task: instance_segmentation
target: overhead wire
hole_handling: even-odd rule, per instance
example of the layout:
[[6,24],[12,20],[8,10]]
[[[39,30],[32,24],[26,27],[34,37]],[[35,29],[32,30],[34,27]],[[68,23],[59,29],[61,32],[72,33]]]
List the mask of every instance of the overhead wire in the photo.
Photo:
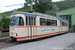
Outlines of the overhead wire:
[[20,4],[17,4],[5,6],[5,7],[9,7],[14,6],[23,5],[24,3]]
[[10,7],[14,6],[23,5],[25,3],[17,4],[13,3],[5,0],[2,1],[9,3],[14,5],[2,6],[0,7]]

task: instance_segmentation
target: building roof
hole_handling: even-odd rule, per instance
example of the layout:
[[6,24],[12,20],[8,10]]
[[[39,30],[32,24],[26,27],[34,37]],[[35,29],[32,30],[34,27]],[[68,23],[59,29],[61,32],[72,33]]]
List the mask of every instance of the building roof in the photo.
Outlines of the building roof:
[[0,14],[0,20],[3,18]]
[[8,15],[7,18],[11,18],[12,17]]
[[58,11],[59,12],[67,10],[74,8],[75,8],[75,7],[72,7],[70,8]]

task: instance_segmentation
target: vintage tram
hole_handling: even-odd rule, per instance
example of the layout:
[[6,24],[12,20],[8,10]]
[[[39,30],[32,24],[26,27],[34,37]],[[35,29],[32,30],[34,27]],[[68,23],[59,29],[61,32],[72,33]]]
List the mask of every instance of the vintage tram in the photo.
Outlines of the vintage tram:
[[16,39],[18,41],[26,40],[35,39],[47,36],[56,35],[54,34],[59,34],[63,33],[68,32],[69,28],[68,27],[68,21],[63,19],[58,18],[53,16],[40,13],[35,12],[31,13],[27,12],[16,12],[12,14],[11,17],[10,26],[10,30],[9,35],[10,33],[10,39]]

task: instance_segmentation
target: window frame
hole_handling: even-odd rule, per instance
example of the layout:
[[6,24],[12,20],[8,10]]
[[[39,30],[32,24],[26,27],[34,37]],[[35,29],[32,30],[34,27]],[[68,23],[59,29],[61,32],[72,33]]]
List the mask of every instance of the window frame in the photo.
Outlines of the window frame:
[[[48,19],[42,18],[40,18],[40,26],[57,26],[57,20]],[[43,22],[42,21],[44,21],[44,25]],[[50,22],[50,24],[47,23]],[[55,25],[52,24],[54,23]],[[45,20],[42,20],[43,19]],[[49,20],[49,21],[48,22],[48,20]],[[55,22],[53,22],[53,21],[54,21]]]

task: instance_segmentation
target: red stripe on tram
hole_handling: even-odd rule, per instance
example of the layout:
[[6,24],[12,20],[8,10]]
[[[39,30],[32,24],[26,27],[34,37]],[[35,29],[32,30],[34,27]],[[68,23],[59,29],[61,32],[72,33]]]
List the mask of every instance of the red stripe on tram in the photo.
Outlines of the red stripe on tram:
[[[44,36],[56,34],[61,33],[59,32],[53,32],[55,33],[50,33],[38,35],[35,35],[35,37],[39,37]],[[22,39],[29,38],[27,36],[25,37],[18,37],[10,36],[17,39]],[[60,31],[63,32],[68,32],[68,30],[64,31]],[[29,36],[29,37],[33,37],[34,36]]]

